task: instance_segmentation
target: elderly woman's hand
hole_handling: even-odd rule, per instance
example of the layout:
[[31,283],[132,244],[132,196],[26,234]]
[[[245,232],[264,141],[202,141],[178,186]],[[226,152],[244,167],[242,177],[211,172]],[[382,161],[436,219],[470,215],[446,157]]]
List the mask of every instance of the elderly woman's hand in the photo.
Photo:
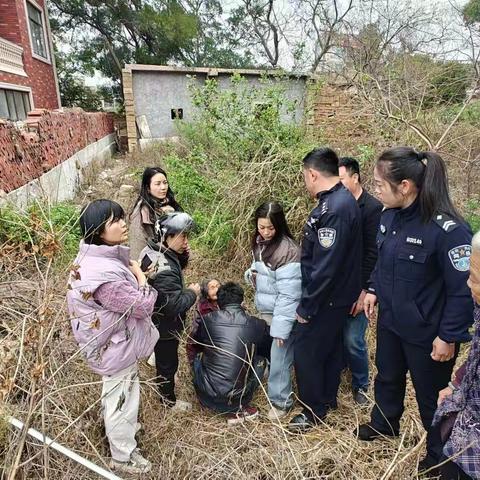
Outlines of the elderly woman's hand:
[[445,388],[439,392],[437,403],[438,407],[449,395],[450,397],[453,393],[453,389],[451,387],[447,387]]

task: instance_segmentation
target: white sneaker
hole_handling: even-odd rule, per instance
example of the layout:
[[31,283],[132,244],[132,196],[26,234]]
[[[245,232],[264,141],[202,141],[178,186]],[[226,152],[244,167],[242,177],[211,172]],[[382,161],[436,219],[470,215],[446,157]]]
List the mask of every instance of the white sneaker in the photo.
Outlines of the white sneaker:
[[175,405],[170,409],[173,411],[182,411],[180,412],[191,411],[192,409],[192,404],[189,402],[177,399]]
[[111,460],[109,465],[111,470],[117,472],[128,474],[132,474],[139,475],[147,473],[151,470],[151,463],[147,460],[139,453],[138,448],[132,452],[129,462],[122,462],[112,459]]
[[151,462],[142,456],[139,449],[137,448],[131,453],[130,460],[130,461],[142,466],[146,469],[148,469],[145,471],[150,471],[152,466]]
[[157,366],[156,365],[155,358],[155,353],[153,352],[150,356],[147,361],[147,364],[153,367]]
[[280,409],[275,407],[276,406],[272,406],[272,407],[268,413],[268,418],[271,420],[276,420],[284,417],[288,414],[287,410]]

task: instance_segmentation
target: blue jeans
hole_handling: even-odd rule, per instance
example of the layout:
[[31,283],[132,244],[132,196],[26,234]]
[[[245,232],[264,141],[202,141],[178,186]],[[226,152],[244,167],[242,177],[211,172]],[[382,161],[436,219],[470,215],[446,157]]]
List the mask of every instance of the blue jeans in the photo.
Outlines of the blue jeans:
[[197,396],[201,404],[205,407],[219,413],[233,413],[238,411],[242,407],[250,406],[249,405],[259,384],[258,379],[262,379],[263,377],[267,362],[263,357],[255,356],[253,363],[254,372],[250,371],[246,380],[244,391],[242,396],[234,398],[218,397],[212,397],[200,389],[196,380],[199,376],[203,374],[202,370],[201,355],[197,354],[194,360],[193,371],[194,381],[193,381]]
[[368,321],[364,312],[361,312],[355,317],[349,315],[346,321],[344,331],[344,343],[346,362],[351,371],[352,379],[352,386],[354,390],[363,389],[368,389],[369,375],[368,352],[365,337],[365,333],[368,325]]
[[270,371],[268,381],[268,395],[271,402],[275,407],[282,409],[289,409],[293,403],[291,373],[291,369],[293,365],[294,357],[294,333],[292,332],[282,347],[278,347],[275,339],[273,339],[270,356]]

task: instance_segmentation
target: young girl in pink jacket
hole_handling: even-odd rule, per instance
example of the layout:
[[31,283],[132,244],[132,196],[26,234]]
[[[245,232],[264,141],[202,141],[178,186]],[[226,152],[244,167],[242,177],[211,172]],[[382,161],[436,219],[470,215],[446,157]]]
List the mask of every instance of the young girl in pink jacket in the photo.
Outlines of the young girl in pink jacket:
[[109,441],[112,459],[110,465],[113,470],[129,474],[147,473],[151,468],[151,463],[142,456],[137,448],[135,435],[140,427],[138,417],[140,390],[137,364],[139,359],[149,357],[158,338],[158,332],[151,322],[151,318],[157,294],[149,285],[137,262],[131,261],[129,248],[122,245],[128,238],[128,230],[124,220],[125,214],[121,206],[109,200],[95,200],[82,210],[79,222],[83,237],[78,254],[72,265],[68,287],[67,302],[73,333],[88,364],[92,370],[102,376],[103,386],[101,399],[106,433]]

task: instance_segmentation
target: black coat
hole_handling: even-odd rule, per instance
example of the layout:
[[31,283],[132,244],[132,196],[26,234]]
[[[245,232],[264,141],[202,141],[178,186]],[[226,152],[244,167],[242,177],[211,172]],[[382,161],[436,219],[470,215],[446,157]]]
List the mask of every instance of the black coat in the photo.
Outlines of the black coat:
[[302,243],[301,263],[302,279],[302,297],[296,312],[305,319],[310,320],[318,316],[326,308],[331,307],[335,308],[350,306],[356,301],[361,290],[361,271],[362,245],[361,211],[353,195],[339,182],[329,190],[320,192],[317,196],[319,202],[317,207],[312,211],[304,229],[304,237]]
[[363,241],[362,264],[362,289],[367,290],[369,285],[369,281],[377,260],[377,246],[376,239],[381,217],[383,206],[380,202],[364,189],[357,202],[361,212]]
[[251,368],[248,364],[253,363],[253,357],[259,353],[260,347],[269,337],[269,331],[266,322],[250,315],[239,305],[227,305],[224,309],[213,312],[204,317],[194,337],[196,341],[207,345],[203,350],[201,361],[200,374],[195,376],[195,388],[211,398],[227,400],[235,400],[241,396]]
[[156,264],[154,273],[150,275],[148,282],[158,293],[154,311],[151,319],[158,329],[160,334],[160,339],[167,339],[172,338],[183,330],[187,312],[194,304],[196,300],[196,295],[192,290],[184,288],[182,269],[178,255],[171,250],[160,248],[156,243],[149,241],[146,248],[141,252],[141,267],[144,272],[151,266],[152,262]]
[[425,223],[421,218],[418,200],[405,209],[388,209],[383,212],[377,237],[378,259],[371,280],[369,291],[376,294],[380,306],[378,326],[392,331],[406,342],[425,347],[426,351],[430,353],[432,341],[438,336],[445,342],[464,342],[470,339],[468,330],[472,322],[473,304],[471,293],[467,285],[471,248],[472,233],[469,226],[464,222],[441,213],[434,216],[433,220]]

